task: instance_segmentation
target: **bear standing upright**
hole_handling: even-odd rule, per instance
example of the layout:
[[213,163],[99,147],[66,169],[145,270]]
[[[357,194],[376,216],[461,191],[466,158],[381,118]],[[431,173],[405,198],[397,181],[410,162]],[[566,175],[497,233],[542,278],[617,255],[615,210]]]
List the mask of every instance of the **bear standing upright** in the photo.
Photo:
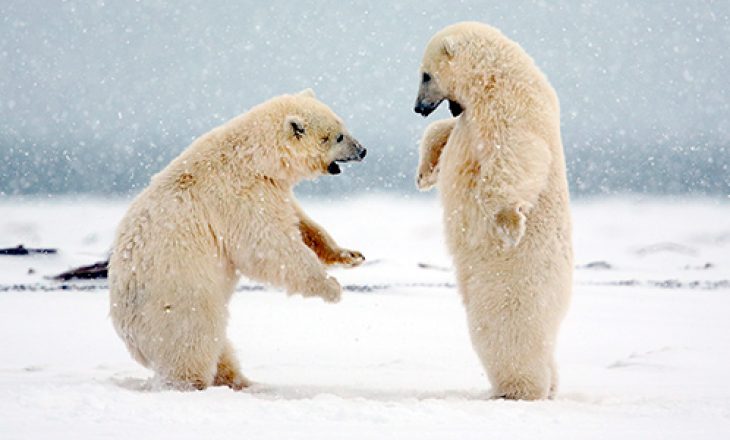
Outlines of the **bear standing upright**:
[[495,29],[480,23],[466,22],[449,26],[437,33],[428,43],[422,63],[420,87],[414,111],[428,117],[444,99],[448,101],[453,118],[433,123],[427,128],[422,141],[417,184],[423,191],[437,183],[441,195],[448,248],[453,256],[459,289],[466,309],[471,340],[492,384],[494,397],[532,400],[555,396],[558,378],[554,354],[558,329],[569,305],[572,283],[572,252],[568,189],[560,130],[559,103],[556,94],[546,78],[522,48]]
[[143,365],[155,371],[160,378],[177,386],[201,389],[211,385],[225,385],[238,390],[250,384],[241,373],[233,349],[226,336],[227,304],[241,274],[253,279],[286,288],[288,292],[320,297],[329,302],[339,301],[341,293],[340,284],[325,272],[324,264],[358,265],[365,260],[361,253],[340,248],[328,234],[305,214],[294,198],[292,188],[299,180],[341,172],[337,162],[363,159],[366,151],[348,132],[339,118],[309,90],[299,94],[279,96],[257,106],[197,139],[152,180],[150,185],[133,201],[118,229],[109,265],[111,316],[115,328],[134,358]]

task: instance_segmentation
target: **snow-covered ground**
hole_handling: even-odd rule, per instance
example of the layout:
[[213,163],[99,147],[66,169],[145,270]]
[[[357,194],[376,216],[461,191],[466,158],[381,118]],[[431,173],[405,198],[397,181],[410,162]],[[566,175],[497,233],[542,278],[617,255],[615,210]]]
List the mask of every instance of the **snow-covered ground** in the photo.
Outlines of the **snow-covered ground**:
[[727,201],[610,199],[574,203],[576,270],[573,304],[560,335],[561,389],[554,401],[522,402],[487,400],[489,385],[470,346],[463,313],[441,236],[439,204],[434,200],[371,196],[344,200],[304,201],[304,207],[344,246],[362,250],[369,262],[359,269],[331,271],[348,289],[338,305],[288,296],[280,291],[247,289],[248,280],[232,300],[229,333],[239,354],[244,373],[257,384],[242,393],[220,388],[185,393],[148,387],[149,372],[132,361],[109,323],[107,293],[103,282],[71,283],[89,290],[63,289],[43,277],[103,258],[127,201],[0,199],[0,248],[16,245],[58,247],[58,255],[19,257],[0,256],[0,439],[60,438],[212,438],[276,439],[291,438],[374,438],[381,439],[474,438],[726,438],[730,430],[730,205]]

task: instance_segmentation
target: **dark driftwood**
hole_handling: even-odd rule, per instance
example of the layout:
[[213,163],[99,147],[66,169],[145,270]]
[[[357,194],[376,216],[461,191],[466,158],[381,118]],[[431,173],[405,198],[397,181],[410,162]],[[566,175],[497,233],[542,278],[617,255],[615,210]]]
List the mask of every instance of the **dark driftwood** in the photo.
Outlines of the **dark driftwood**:
[[98,262],[91,265],[83,266],[67,271],[50,278],[59,281],[66,281],[76,279],[106,279],[108,275],[108,260]]
[[26,248],[22,245],[18,245],[17,247],[11,248],[6,248],[0,249],[0,255],[20,256],[32,254],[56,254],[58,249],[48,248]]

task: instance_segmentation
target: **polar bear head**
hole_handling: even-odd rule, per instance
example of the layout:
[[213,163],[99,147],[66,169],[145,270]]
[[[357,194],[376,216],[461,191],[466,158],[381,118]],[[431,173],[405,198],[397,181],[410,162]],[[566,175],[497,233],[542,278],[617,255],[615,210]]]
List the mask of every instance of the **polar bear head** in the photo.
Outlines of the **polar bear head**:
[[419,90],[414,110],[425,117],[432,113],[444,100],[448,100],[450,110],[453,116],[458,116],[477,98],[484,95],[483,91],[493,85],[495,75],[508,70],[513,57],[515,44],[502,35],[499,30],[478,22],[462,22],[447,27],[435,34],[427,45],[421,65]]
[[275,118],[279,118],[279,130],[276,139],[279,168],[294,178],[311,178],[324,174],[339,174],[341,170],[338,163],[352,161],[361,161],[365,156],[367,151],[348,131],[341,119],[328,107],[317,99],[310,88],[297,94],[275,98],[270,102],[274,107],[272,113]]

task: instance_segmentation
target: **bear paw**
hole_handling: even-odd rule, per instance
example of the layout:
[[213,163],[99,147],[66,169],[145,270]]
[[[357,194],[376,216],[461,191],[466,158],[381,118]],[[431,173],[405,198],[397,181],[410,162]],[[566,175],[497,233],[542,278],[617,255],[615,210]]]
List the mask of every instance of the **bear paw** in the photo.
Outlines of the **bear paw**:
[[333,277],[328,276],[325,281],[320,294],[321,296],[326,302],[335,303],[339,302],[341,298],[342,289],[338,281]]
[[325,301],[331,303],[336,303],[340,301],[342,289],[338,281],[334,277],[326,276],[325,278],[310,283],[308,287],[303,293],[304,297],[319,296]]
[[421,167],[417,176],[416,183],[417,188],[421,191],[426,191],[432,188],[436,185],[437,181],[438,173],[438,167],[431,169],[424,169],[427,167]]
[[226,385],[230,388],[235,391],[239,391],[243,390],[243,389],[251,386],[251,383],[247,378],[243,377],[239,377],[239,378],[227,384]]
[[361,265],[365,260],[363,254],[357,251],[345,249],[342,249],[338,251],[337,265],[338,264],[348,267],[355,267]]
[[252,384],[247,378],[239,373],[233,375],[229,375],[221,374],[220,369],[214,380],[214,386],[226,386],[230,388],[235,391],[240,391],[248,387]]
[[504,250],[508,250],[517,246],[525,234],[526,226],[526,217],[521,207],[515,208],[507,208],[502,210],[497,214],[495,219],[496,223],[496,233],[502,242]]

